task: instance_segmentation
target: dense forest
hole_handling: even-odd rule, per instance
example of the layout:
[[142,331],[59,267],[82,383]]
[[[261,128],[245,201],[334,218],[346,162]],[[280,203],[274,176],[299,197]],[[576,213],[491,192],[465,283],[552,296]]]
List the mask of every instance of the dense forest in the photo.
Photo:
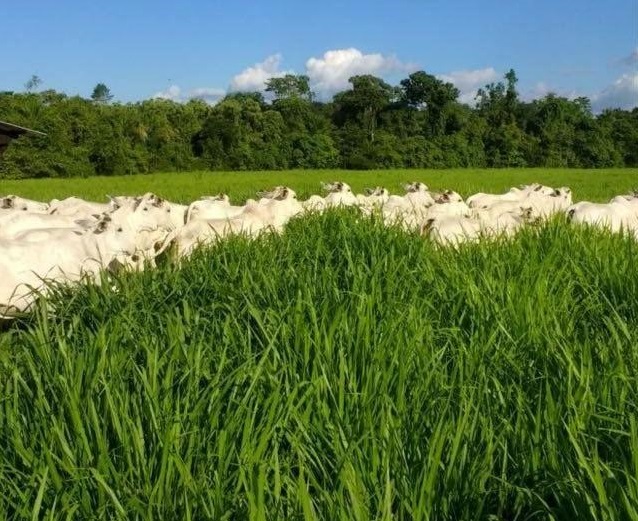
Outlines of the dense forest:
[[489,84],[477,92],[475,107],[460,103],[458,88],[424,72],[415,72],[395,87],[372,75],[352,76],[350,89],[336,94],[330,102],[316,101],[306,76],[288,75],[268,80],[265,93],[230,93],[213,107],[198,99],[183,103],[156,99],[133,103],[113,103],[108,87],[99,83],[89,100],[49,90],[34,93],[33,84],[24,93],[0,92],[0,119],[46,132],[46,136],[34,136],[14,141],[0,161],[0,178],[53,177],[128,174],[199,169],[238,170],[341,167],[351,169],[391,168],[506,167],[611,167],[638,166],[638,111],[608,110],[594,116],[588,98],[569,99],[551,94],[528,103],[519,99],[516,74],[511,69],[500,82]]

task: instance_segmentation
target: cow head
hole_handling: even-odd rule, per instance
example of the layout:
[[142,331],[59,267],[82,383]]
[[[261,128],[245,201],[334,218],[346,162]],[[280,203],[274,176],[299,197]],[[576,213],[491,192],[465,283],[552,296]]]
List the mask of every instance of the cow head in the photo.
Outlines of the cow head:
[[374,188],[365,188],[365,193],[369,196],[386,197],[390,194],[386,188],[379,186],[378,186]]
[[428,188],[424,183],[420,182],[412,182],[407,184],[403,185],[404,188],[407,193],[424,192],[428,191]]
[[265,191],[257,192],[257,195],[263,198],[275,200],[279,200],[294,199],[297,197],[294,191],[288,187],[284,186],[276,186],[273,190],[269,191]]
[[520,207],[520,216],[523,220],[528,221],[532,220],[533,218],[533,208],[531,207]]
[[446,190],[438,196],[435,200],[436,203],[442,204],[456,202],[462,202],[461,196],[457,193],[451,190]]
[[280,187],[280,189],[279,194],[274,198],[277,200],[298,199],[295,191],[288,187],[282,186],[284,187]]
[[350,186],[346,183],[339,181],[331,183],[321,183],[322,188],[327,191],[336,193],[341,192],[346,193],[352,191]]
[[0,200],[0,208],[5,209],[15,209],[16,207],[16,202],[17,196],[13,195],[8,195]]
[[[95,225],[94,234],[98,235],[103,233],[107,231],[111,226],[112,221],[111,217],[107,214],[102,214],[102,215]],[[121,228],[120,231],[124,231]]]
[[429,234],[433,227],[436,220],[435,218],[430,218],[425,221],[425,222],[421,224],[420,230],[420,234],[423,235],[429,235]]
[[213,196],[206,199],[213,201],[218,201],[228,203],[230,202],[229,196],[226,194],[221,192]]

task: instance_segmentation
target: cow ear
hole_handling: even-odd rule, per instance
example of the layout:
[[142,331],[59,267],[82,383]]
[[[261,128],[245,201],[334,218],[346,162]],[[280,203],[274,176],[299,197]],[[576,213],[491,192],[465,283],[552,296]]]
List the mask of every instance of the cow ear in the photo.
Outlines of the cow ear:
[[288,198],[290,194],[290,190],[288,187],[284,187],[281,193],[281,200],[283,200]]
[[543,186],[539,185],[533,190],[536,191],[540,191],[542,187]]
[[369,195],[373,193],[375,191],[371,188],[366,188],[365,187],[364,192]]
[[104,232],[107,229],[108,225],[107,221],[104,220],[100,220],[96,226],[94,234],[100,234]]

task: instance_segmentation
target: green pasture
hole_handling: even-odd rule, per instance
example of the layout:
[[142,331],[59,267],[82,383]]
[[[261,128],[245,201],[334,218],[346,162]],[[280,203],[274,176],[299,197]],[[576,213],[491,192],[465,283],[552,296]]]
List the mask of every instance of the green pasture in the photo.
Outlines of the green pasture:
[[[238,237],[196,254],[179,268],[166,260],[155,270],[114,276],[100,285],[59,290],[41,309],[0,336],[0,519],[201,520],[296,520],[615,521],[638,519],[638,242],[627,237],[571,227],[560,220],[526,229],[510,241],[467,245],[458,251],[435,248],[426,240],[360,217],[356,211],[334,211],[292,220],[284,234],[251,241]],[[222,175],[183,176],[205,184]],[[525,180],[546,180],[527,172]]]
[[286,185],[295,189],[300,197],[304,198],[314,193],[321,193],[320,181],[342,180],[350,184],[357,193],[370,186],[383,185],[393,193],[403,193],[402,183],[419,179],[435,190],[450,188],[466,196],[481,191],[499,192],[520,184],[536,182],[558,187],[569,186],[573,191],[575,200],[585,200],[603,201],[638,187],[638,169],[538,169],[468,169],[446,170],[381,170],[369,171],[323,170],[261,172],[181,172],[128,176],[0,181],[0,194],[16,194],[24,197],[45,200],[67,197],[72,195],[98,201],[106,201],[106,195],[135,195],[151,191],[176,202],[189,202],[203,195],[227,192],[236,203],[255,196],[256,191],[278,185]]

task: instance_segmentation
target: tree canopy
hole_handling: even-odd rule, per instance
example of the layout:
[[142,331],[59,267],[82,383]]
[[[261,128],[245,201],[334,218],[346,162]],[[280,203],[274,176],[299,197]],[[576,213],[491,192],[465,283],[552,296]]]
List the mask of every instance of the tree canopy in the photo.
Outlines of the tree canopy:
[[35,76],[26,84],[24,93],[0,92],[0,119],[46,132],[46,136],[26,137],[13,141],[0,161],[0,178],[91,176],[200,169],[229,170],[344,167],[353,169],[418,167],[439,168],[462,167],[607,167],[638,166],[638,110],[609,110],[594,116],[587,98],[570,99],[552,94],[529,102],[519,99],[516,73],[511,69],[502,80],[479,89],[474,107],[459,102],[458,88],[424,71],[415,72],[395,86],[375,76],[362,75],[350,77],[350,88],[335,94],[331,101],[315,101],[307,76],[287,75],[267,80],[266,97],[261,93],[231,93],[213,107],[198,99],[183,103],[156,99],[133,103],[112,103],[113,96],[106,85],[98,82],[89,99],[49,90],[36,91],[43,81]]

